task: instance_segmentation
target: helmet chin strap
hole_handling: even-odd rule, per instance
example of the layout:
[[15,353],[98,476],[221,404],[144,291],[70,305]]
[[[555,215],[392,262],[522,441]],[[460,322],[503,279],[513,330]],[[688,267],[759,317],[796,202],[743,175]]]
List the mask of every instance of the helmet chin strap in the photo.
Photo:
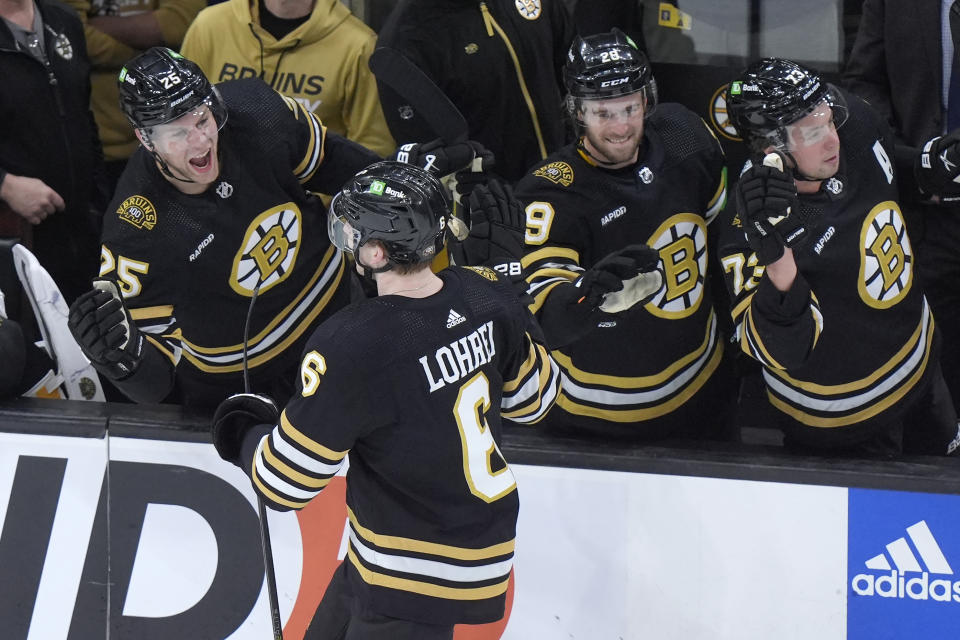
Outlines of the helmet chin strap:
[[790,160],[790,171],[793,178],[797,180],[808,182],[819,182],[823,180],[823,178],[816,178],[808,176],[799,172],[798,168],[798,164],[795,158],[791,152],[783,150],[778,151]]
[[389,261],[389,259],[383,266],[376,268],[370,267],[361,261],[359,255],[359,246],[356,251],[353,252],[355,263],[362,268],[362,277],[367,280],[375,283],[374,274],[381,273],[391,270],[393,267]]
[[196,181],[174,175],[169,166],[156,149],[154,143],[148,134],[142,132],[145,139],[145,142],[148,150],[159,166],[163,174],[172,179],[180,182],[194,184],[196,183]]

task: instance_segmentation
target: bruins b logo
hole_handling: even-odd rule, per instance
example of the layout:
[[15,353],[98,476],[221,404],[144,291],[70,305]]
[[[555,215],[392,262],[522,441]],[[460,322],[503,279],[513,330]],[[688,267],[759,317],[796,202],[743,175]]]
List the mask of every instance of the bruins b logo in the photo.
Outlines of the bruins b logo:
[[861,230],[861,255],[858,287],[861,298],[869,306],[880,309],[886,309],[900,302],[908,293],[913,281],[913,259],[911,245],[899,206],[895,201],[885,201],[875,206],[866,217]]
[[234,259],[230,284],[232,289],[242,296],[251,296],[259,283],[261,293],[285,280],[291,272],[296,260],[302,228],[301,212],[293,201],[274,207],[258,216],[249,226],[242,245]]
[[677,319],[692,315],[698,308],[704,295],[707,260],[706,228],[703,218],[689,213],[681,213],[668,218],[651,236],[647,244],[659,252],[664,276],[664,286],[645,307],[651,314],[662,318]]

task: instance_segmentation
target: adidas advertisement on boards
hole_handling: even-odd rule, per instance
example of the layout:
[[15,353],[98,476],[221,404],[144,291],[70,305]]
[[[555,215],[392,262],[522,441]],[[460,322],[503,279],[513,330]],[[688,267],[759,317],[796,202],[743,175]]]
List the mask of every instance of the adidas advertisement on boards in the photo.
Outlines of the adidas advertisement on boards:
[[902,640],[918,638],[953,638],[958,636],[960,628],[960,496],[849,489],[847,640]]

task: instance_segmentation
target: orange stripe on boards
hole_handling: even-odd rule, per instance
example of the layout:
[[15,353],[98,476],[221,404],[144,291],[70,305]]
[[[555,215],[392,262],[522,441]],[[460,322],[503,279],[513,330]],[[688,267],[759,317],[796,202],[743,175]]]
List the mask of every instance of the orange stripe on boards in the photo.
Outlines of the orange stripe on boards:
[[304,635],[335,571],[341,562],[337,557],[344,531],[347,516],[345,500],[346,484],[344,476],[335,476],[318,496],[313,499],[305,508],[297,512],[303,550],[303,562],[300,587],[289,619],[284,627],[284,640],[303,640]]

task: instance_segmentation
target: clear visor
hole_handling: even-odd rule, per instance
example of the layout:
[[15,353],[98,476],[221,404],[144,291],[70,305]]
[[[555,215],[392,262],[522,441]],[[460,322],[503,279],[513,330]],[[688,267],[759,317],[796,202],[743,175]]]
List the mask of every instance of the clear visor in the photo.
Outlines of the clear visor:
[[215,138],[217,133],[224,125],[227,119],[227,114],[225,106],[217,90],[213,88],[212,94],[191,111],[183,114],[171,122],[150,127],[148,131],[150,139],[156,144],[166,146],[196,143],[204,138],[209,139]]
[[817,145],[829,136],[836,135],[836,131],[846,122],[849,112],[846,101],[834,85],[829,85],[824,99],[802,118],[796,122],[783,128],[785,140],[777,146],[788,151]]
[[577,108],[581,121],[585,126],[594,127],[617,123],[626,123],[633,124],[641,122],[647,113],[647,94],[645,90],[641,90],[634,93],[609,99],[580,99]]
[[359,231],[352,227],[348,221],[342,216],[337,213],[336,210],[340,196],[338,193],[333,199],[328,210],[327,225],[328,235],[332,244],[340,250],[349,254],[354,254],[359,244],[361,235]]

